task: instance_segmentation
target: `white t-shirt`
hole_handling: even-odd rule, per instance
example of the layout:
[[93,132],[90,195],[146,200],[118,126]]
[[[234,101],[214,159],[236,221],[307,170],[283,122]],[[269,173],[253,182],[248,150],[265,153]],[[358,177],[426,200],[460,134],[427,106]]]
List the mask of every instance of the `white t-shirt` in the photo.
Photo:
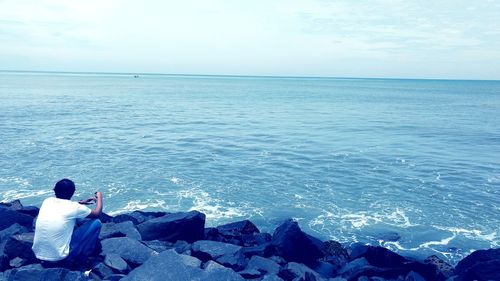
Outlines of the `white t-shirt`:
[[34,240],[32,249],[38,259],[49,261],[58,261],[63,259],[68,256],[72,234],[76,219],[80,218],[84,218],[90,214],[91,210],[87,207],[76,202],[68,200],[51,197],[43,201],[38,217],[36,221]]

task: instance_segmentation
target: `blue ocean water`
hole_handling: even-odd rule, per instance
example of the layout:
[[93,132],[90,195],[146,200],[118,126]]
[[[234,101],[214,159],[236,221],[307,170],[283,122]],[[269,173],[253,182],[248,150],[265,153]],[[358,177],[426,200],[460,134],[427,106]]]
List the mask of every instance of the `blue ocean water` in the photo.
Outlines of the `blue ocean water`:
[[[134,75],[2,72],[0,76],[0,201],[21,199],[23,203],[39,205],[44,198],[52,194],[51,189],[56,181],[67,176],[77,183],[77,198],[86,198],[98,189],[104,193],[105,211],[114,214],[137,209],[198,210],[207,213],[207,225],[215,225],[248,217],[266,231],[272,231],[283,218],[295,217],[303,229],[323,239],[333,239],[343,242],[359,241],[388,247],[406,255],[421,257],[436,253],[453,263],[474,249],[500,246],[500,81],[465,81],[238,77],[212,76]],[[396,233],[401,237],[398,241],[385,241]]]

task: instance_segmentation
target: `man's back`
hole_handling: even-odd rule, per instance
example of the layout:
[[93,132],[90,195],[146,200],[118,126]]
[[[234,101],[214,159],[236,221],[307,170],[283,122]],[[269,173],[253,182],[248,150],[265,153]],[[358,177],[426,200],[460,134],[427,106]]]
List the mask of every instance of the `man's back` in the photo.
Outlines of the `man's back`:
[[44,200],[41,207],[36,223],[33,250],[38,259],[49,261],[56,261],[64,259],[69,253],[70,247],[70,243],[73,232],[74,225],[77,218],[84,218],[90,214],[91,210],[85,206],[69,200],[51,197]]

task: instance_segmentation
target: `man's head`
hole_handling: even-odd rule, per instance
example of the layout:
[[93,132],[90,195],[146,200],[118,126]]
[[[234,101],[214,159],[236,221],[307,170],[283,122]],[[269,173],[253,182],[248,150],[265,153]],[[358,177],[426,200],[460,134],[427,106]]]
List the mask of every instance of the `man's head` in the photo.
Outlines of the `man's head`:
[[55,184],[54,190],[56,197],[60,199],[65,199],[70,200],[73,195],[75,191],[75,187],[74,182],[68,179],[62,179]]

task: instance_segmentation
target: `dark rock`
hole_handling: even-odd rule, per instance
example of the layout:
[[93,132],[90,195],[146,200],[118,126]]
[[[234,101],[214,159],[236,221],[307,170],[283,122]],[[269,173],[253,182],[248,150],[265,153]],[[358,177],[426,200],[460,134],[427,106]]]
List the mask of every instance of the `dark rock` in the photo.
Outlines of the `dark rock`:
[[29,232],[27,228],[16,223],[12,225],[5,229],[0,231],[0,242],[4,242],[8,239],[13,235]]
[[436,267],[437,273],[441,272],[444,277],[446,278],[450,277],[453,273],[454,272],[454,268],[449,264],[444,261],[438,257],[434,255],[430,256],[424,260],[424,263],[433,265]]
[[3,245],[3,252],[11,259],[18,257],[22,258],[30,262],[36,261],[36,258],[31,248],[33,243],[34,233],[20,233],[22,234],[17,234],[10,237]]
[[338,267],[333,265],[333,264],[326,262],[319,262],[313,267],[314,271],[315,271],[321,275],[322,277],[327,278],[333,277],[337,271]]
[[246,261],[244,255],[240,251],[241,247],[236,245],[221,242],[205,240],[201,240],[192,244],[191,251],[192,249],[192,255],[199,258],[203,261],[213,260],[225,266],[238,270],[243,269],[245,266]]
[[426,279],[417,273],[413,271],[411,271],[406,275],[405,280],[406,281],[426,281]]
[[129,268],[128,264],[122,259],[120,255],[114,253],[110,253],[105,256],[104,260],[104,264],[111,268],[114,272],[119,273],[124,273],[128,272]]
[[23,206],[20,200],[15,200],[11,202],[0,202],[0,208],[5,208],[10,209],[16,211],[20,210],[24,207]]
[[323,250],[325,257],[320,260],[324,261],[329,263],[335,266],[336,270],[344,266],[349,260],[349,256],[347,251],[339,242],[333,241],[327,241],[322,245],[324,245]]
[[116,238],[112,238],[106,239],[101,241],[102,247],[102,254],[103,256],[114,253],[118,255],[126,261],[131,263],[134,265],[138,265],[143,263],[151,257],[157,255],[157,253],[148,247],[136,240],[126,237],[120,237]]
[[241,220],[243,221],[239,221],[223,225],[217,227],[218,232],[223,235],[226,236],[240,236],[246,234],[252,234],[261,232],[259,230],[251,221],[247,220]]
[[350,261],[357,259],[361,257],[365,254],[369,247],[370,246],[360,243],[354,243],[350,245],[348,252]]
[[315,261],[323,256],[322,247],[323,249],[323,242],[303,232],[295,221],[291,220],[287,220],[276,229],[273,235],[272,244],[275,247],[277,254],[283,257],[288,261],[293,261],[308,264],[314,264]]
[[455,274],[459,275],[459,274],[463,273],[475,265],[478,264],[494,260],[500,260],[500,248],[496,248],[498,249],[478,250],[472,253],[460,261],[455,268]]
[[149,241],[142,241],[143,245],[144,244],[155,251],[159,253],[172,248],[173,247],[171,242],[165,241],[155,240],[151,240]]
[[237,273],[236,272],[217,263],[212,261],[208,261],[205,265],[203,274],[201,280],[214,281],[243,281],[244,279]]
[[174,244],[175,251],[180,254],[181,254],[187,251],[187,250],[191,250],[191,244],[187,243],[186,241],[180,240]]
[[224,280],[236,280],[234,281],[243,280],[237,273],[231,270],[211,261],[207,262],[205,269],[200,269],[201,261],[193,257],[179,254],[175,252],[176,251],[172,249],[163,252],[158,255],[153,257],[143,264],[129,273],[122,281],[140,281],[144,280],[153,281],[162,281],[193,280],[205,280],[209,281]]
[[368,266],[370,266],[369,262],[364,258],[359,258],[350,262],[343,267],[339,272],[343,277],[357,275],[361,270],[362,269]]
[[138,240],[141,240],[141,236],[134,224],[130,221],[126,221],[121,223],[106,223],[102,224],[101,233],[100,231],[99,239],[103,239],[115,237],[127,237]]
[[163,212],[153,212],[137,211],[133,211],[133,212],[125,214],[121,214],[116,216],[112,219],[113,222],[118,223],[126,221],[130,221],[134,223],[136,225],[144,222],[148,220],[164,216],[169,213]]
[[9,281],[54,281],[58,280],[69,281],[80,281],[87,280],[84,275],[80,272],[72,272],[67,269],[63,268],[53,268],[45,269],[39,264],[33,264],[14,269],[7,271]]
[[403,264],[409,260],[385,248],[377,246],[378,247],[368,246],[365,252],[362,256],[372,265],[377,267],[384,268],[401,267],[405,265]]
[[287,263],[285,259],[279,256],[270,256],[269,259],[270,259],[281,265],[283,265]]
[[247,257],[251,257],[256,255],[264,257],[268,257],[272,255],[274,251],[274,247],[269,243],[268,244],[264,244],[255,246],[247,247],[243,247],[240,251]]
[[237,253],[242,247],[235,245],[221,242],[205,240],[200,240],[192,244],[192,250],[193,256],[200,258],[203,261],[214,260],[225,255],[233,255]]
[[95,274],[100,278],[103,279],[107,276],[114,274],[113,270],[109,267],[107,266],[103,263],[100,263],[98,264],[92,268],[91,272]]
[[362,276],[358,277],[357,281],[370,281],[370,279],[366,276]]
[[31,230],[33,226],[33,222],[34,218],[32,216],[24,214],[8,208],[0,208],[0,218],[2,218],[0,221],[0,230],[3,230],[7,228],[16,223],[17,223]]
[[103,224],[106,223],[112,222],[113,217],[103,212],[98,218]]
[[268,233],[257,233],[255,234],[245,234],[241,236],[241,244],[244,246],[252,246],[266,244],[272,241],[272,236]]
[[38,216],[39,212],[39,208],[34,206],[27,206],[17,211],[19,212],[34,217]]
[[4,271],[9,268],[10,264],[10,260],[8,256],[4,254],[1,254],[0,257],[0,272]]
[[246,268],[249,269],[255,269],[263,273],[276,274],[278,274],[280,269],[280,265],[272,260],[270,259],[258,256],[253,256],[249,261]]
[[113,274],[108,276],[102,281],[119,281],[126,277],[126,275],[124,274]]
[[221,236],[218,231],[217,228],[211,227],[204,229],[204,240],[218,241],[221,242],[226,239],[225,238]]
[[261,281],[285,281],[277,275],[273,274],[268,274],[270,275],[265,275],[262,279]]
[[299,280],[316,281],[323,280],[323,278],[316,272],[310,268],[303,264],[298,263],[294,262],[289,262],[285,267],[285,268],[280,271],[279,276],[284,279],[287,280],[292,280],[296,279]]
[[440,271],[438,269],[435,264],[416,262],[418,261],[407,261],[409,262],[405,262],[403,268],[408,272],[412,271],[419,274],[419,275],[423,276],[424,279],[429,280],[445,280],[446,276]]
[[178,213],[168,214],[164,216],[146,221],[138,225],[138,229],[141,235],[143,240],[165,240],[173,242],[180,240],[184,240],[190,243],[204,238],[204,234],[205,214],[195,211],[185,213]]
[[238,272],[243,278],[247,279],[251,279],[258,278],[262,276],[262,272],[259,271],[255,269],[246,269]]
[[224,255],[218,258],[216,258],[216,261],[220,264],[238,271],[244,269],[247,263],[245,258],[243,254],[242,253],[238,251],[237,253]]
[[500,259],[496,259],[492,260],[488,260],[479,262],[465,269],[462,269],[455,280],[459,281],[478,280],[500,280]]

